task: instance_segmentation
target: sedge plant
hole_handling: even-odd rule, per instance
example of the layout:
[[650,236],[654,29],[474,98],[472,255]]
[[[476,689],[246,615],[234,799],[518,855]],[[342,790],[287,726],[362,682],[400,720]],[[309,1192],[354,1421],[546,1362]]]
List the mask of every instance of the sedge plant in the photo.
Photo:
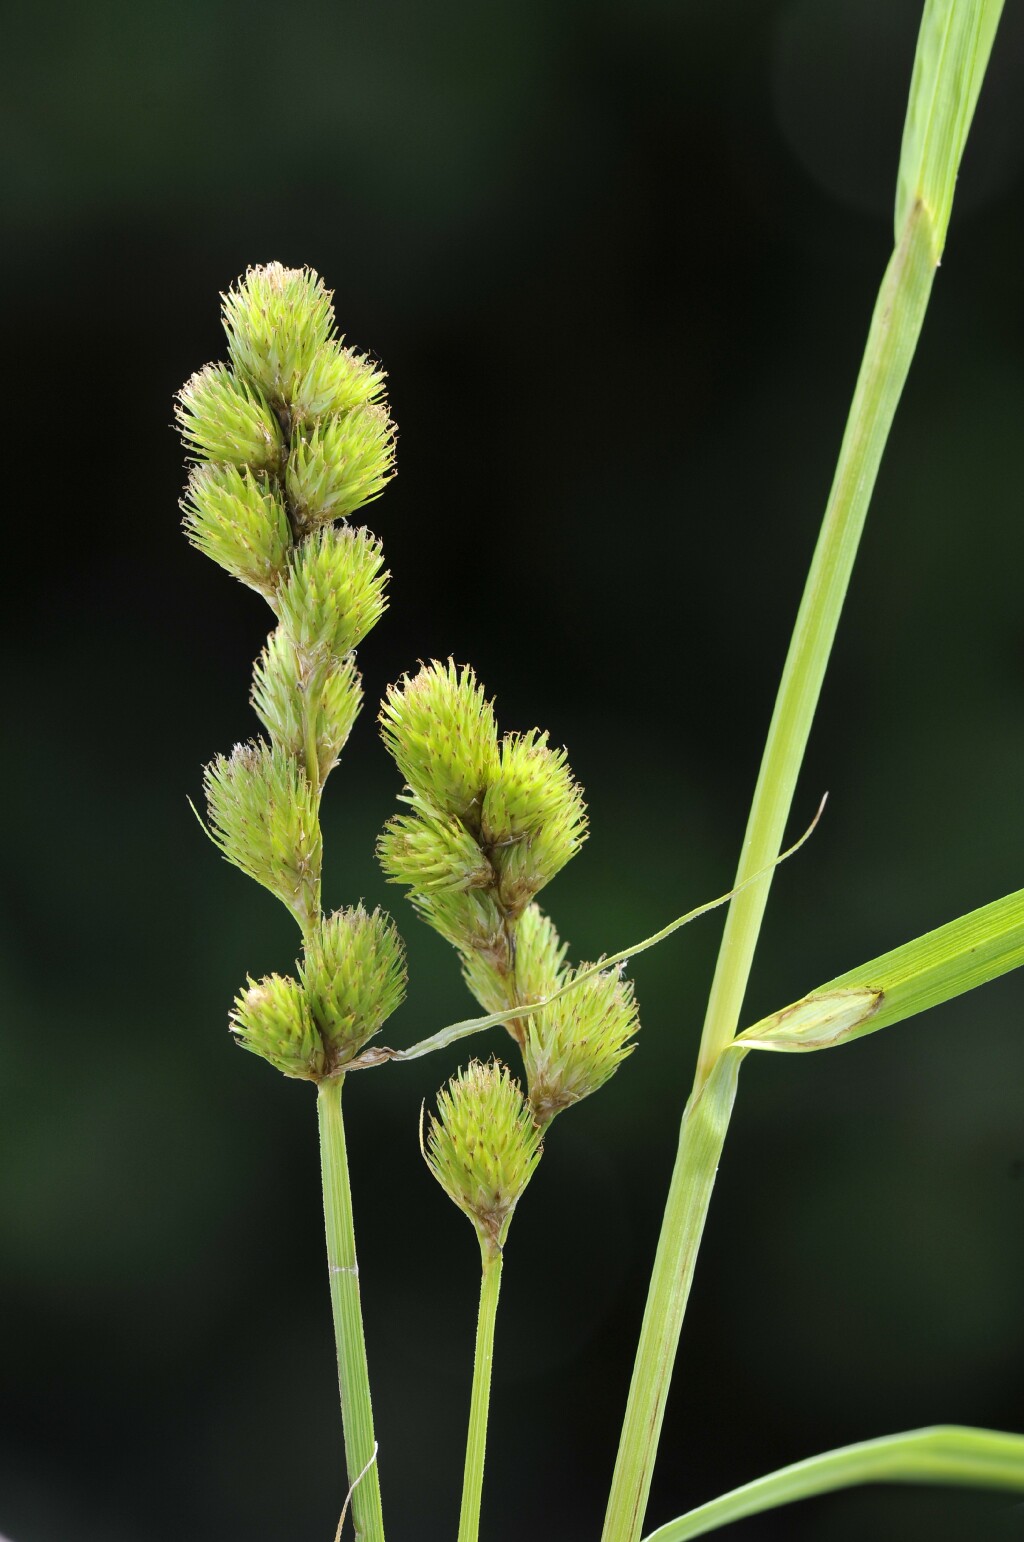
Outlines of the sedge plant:
[[[328,1263],[344,1435],[344,1480],[338,1482],[358,1538],[383,1542],[385,1531],[359,1285],[341,1094],[350,1076],[501,1027],[521,1066],[521,1079],[497,1058],[471,1060],[438,1095],[436,1113],[420,1117],[420,1143],[428,1170],[472,1224],[480,1249],[481,1285],[458,1542],[475,1542],[479,1534],[493,1351],[502,1266],[514,1211],[534,1175],[555,1119],[607,1084],[635,1046],[639,1008],[624,963],[716,904],[730,903],[665,1210],[607,1504],[603,1542],[639,1542],[688,1292],[745,1056],[755,1051],[797,1055],[837,1047],[909,1017],[1024,963],[1024,889],[847,971],[740,1031],[745,989],[801,765],[883,450],[910,366],[946,238],[956,175],[999,19],[1002,0],[925,0],[896,187],[895,248],[881,285],[835,475],[776,701],[732,892],[593,963],[573,964],[539,896],[585,842],[588,813],[565,752],[538,730],[499,732],[496,708],[470,666],[431,660],[390,688],[380,712],[382,735],[406,790],[377,847],[386,878],[407,891],[414,912],[449,943],[481,1012],[400,1050],[375,1039],[405,993],[404,948],[393,920],[358,906],[324,912],[320,801],[362,704],[355,652],[384,613],[386,581],[381,543],[352,518],[384,491],[394,471],[395,431],[386,407],[383,371],[337,336],[331,295],[314,272],[272,264],[249,271],[222,300],[228,360],[198,371],[178,395],[178,419],[192,464],[183,504],[188,539],[269,604],[275,625],[254,668],[250,700],[266,734],[213,760],[205,772],[208,832],[226,858],[277,896],[299,927],[301,952],[294,973],[247,980],[229,1016],[233,1038],[286,1076],[316,1087]],[[865,1481],[956,1483],[1024,1491],[1024,1435],[946,1426],[891,1435],[807,1459],[702,1505],[652,1534],[648,1542],[685,1542],[754,1512]]]

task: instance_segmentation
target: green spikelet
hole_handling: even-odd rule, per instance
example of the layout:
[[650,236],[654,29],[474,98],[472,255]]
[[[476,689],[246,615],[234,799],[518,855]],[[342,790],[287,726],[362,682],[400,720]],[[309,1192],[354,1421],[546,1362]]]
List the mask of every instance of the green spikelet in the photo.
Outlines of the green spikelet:
[[[567,976],[565,965],[567,950],[549,917],[535,903],[528,906],[520,916],[516,928],[515,984],[517,1000],[525,1005],[544,999],[557,990]],[[480,949],[464,953],[462,961],[463,975],[471,992],[487,1013],[504,1011],[509,1006],[507,970],[498,967],[493,954]],[[517,1022],[508,1029],[518,1041],[523,1031]]]
[[288,408],[300,380],[306,375],[335,326],[331,295],[312,269],[287,269],[277,262],[265,266],[249,269],[236,286],[222,297],[222,313],[230,360],[236,371],[258,385],[275,408]]
[[275,745],[299,761],[304,757],[306,745],[304,711],[312,694],[316,699],[314,729],[321,787],[336,763],[362,705],[362,682],[351,653],[340,659],[331,658],[318,672],[301,668],[296,651],[286,633],[278,627],[255,663],[251,696],[252,705]]
[[285,475],[288,497],[300,531],[312,529],[329,520],[345,518],[381,494],[394,473],[394,427],[383,407],[371,403],[315,423],[309,430],[295,430]]
[[193,545],[245,584],[272,600],[284,573],[291,544],[291,531],[284,501],[271,479],[244,466],[205,463],[192,467],[182,505],[186,534]]
[[252,471],[277,473],[283,464],[284,447],[278,422],[258,387],[235,377],[225,364],[211,364],[198,371],[182,388],[176,401],[176,415],[187,449],[199,459],[247,467]]
[[338,911],[324,920],[307,941],[299,974],[326,1052],[326,1075],[336,1071],[352,1059],[404,1000],[406,977],[404,946],[391,918],[376,908],[371,914],[359,906]]
[[[638,1012],[632,986],[613,968],[588,980],[551,1005],[525,1018],[526,1028],[523,1051],[531,1107],[537,1124],[545,1127],[556,1114],[600,1089],[636,1046],[628,1042],[639,1029]],[[574,973],[579,974],[591,966],[582,963]]]
[[326,527],[301,543],[294,552],[288,573],[278,592],[277,603],[281,626],[300,655],[312,664],[343,657],[356,647],[380,618],[386,606],[384,592],[387,580],[380,543],[367,530]]
[[494,713],[470,666],[458,670],[451,660],[445,665],[436,662],[422,667],[416,676],[390,688],[380,714],[385,743],[418,802],[430,814],[457,818],[472,829],[478,829],[485,790],[499,773],[499,753]]
[[297,382],[292,399],[292,416],[295,423],[305,425],[317,420],[332,417],[379,401],[384,392],[385,376],[371,361],[342,346],[339,340],[330,340],[317,350],[309,366]]
[[205,768],[204,781],[212,835],[227,859],[276,895],[287,907],[304,930],[319,911],[321,844],[316,793],[310,786],[300,763],[282,750],[259,740],[236,746],[230,757],[219,756]]
[[257,1054],[287,1076],[299,1079],[318,1080],[323,1066],[323,1045],[313,1021],[305,994],[295,979],[272,974],[256,983],[249,979],[246,989],[237,996],[230,1017],[230,1030],[239,1045]]
[[483,1246],[501,1246],[513,1211],[542,1155],[542,1141],[519,1087],[506,1068],[495,1060],[487,1064],[474,1061],[450,1080],[448,1087],[438,1094],[438,1115],[430,1117],[424,1149],[427,1165],[443,1189],[472,1222]]
[[494,869],[476,840],[457,820],[417,815],[398,815],[390,820],[378,843],[378,856],[389,881],[407,885],[418,893],[426,894],[439,889],[464,890],[472,888],[490,888],[496,882]]

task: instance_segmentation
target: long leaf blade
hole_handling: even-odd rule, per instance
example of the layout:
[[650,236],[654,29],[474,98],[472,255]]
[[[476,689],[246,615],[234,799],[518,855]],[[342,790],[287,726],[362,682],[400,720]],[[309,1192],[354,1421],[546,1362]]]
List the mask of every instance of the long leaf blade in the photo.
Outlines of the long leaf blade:
[[918,202],[923,204],[929,216],[935,260],[941,257],[950,216],[957,173],[1002,10],[1003,0],[926,0],[918,41],[899,165],[895,218],[895,235],[898,243],[908,218]]
[[898,1482],[995,1488],[1024,1492],[1024,1436],[963,1426],[941,1426],[901,1433],[840,1448],[791,1465],[734,1490],[662,1526],[648,1536],[645,1542],[686,1542],[745,1517],[783,1505],[850,1486],[873,1482]]
[[983,984],[1024,964],[1024,890],[1020,890],[944,925],[831,980],[792,1005],[756,1023],[737,1038],[736,1046],[784,1051],[809,1051],[847,1042],[882,1029]]

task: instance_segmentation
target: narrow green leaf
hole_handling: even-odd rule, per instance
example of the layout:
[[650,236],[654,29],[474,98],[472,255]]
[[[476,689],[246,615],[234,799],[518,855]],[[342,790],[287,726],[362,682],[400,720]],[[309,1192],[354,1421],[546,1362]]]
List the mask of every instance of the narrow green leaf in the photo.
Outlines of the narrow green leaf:
[[1023,889],[972,912],[829,981],[798,1002],[758,1022],[736,1038],[736,1045],[780,1051],[814,1050],[865,1036],[970,990],[1024,964],[1024,893]]
[[1003,0],[926,0],[918,41],[899,165],[895,218],[895,235],[897,244],[914,206],[920,201],[929,218],[935,263],[941,257],[950,216],[957,173],[1002,10]]
[[897,1434],[845,1447],[788,1466],[734,1490],[662,1526],[648,1536],[645,1542],[686,1542],[748,1516],[817,1495],[867,1482],[899,1482],[995,1488],[1024,1492],[1024,1436],[969,1427],[941,1426]]

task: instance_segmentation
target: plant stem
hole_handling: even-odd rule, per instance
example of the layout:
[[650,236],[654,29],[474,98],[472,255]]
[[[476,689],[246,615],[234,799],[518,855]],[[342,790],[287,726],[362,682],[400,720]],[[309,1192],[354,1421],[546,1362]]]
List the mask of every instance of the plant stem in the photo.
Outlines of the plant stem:
[[374,1456],[375,1445],[369,1379],[361,1310],[347,1155],[341,1105],[343,1076],[320,1082],[317,1096],[329,1278],[337,1354],[348,1484],[356,1485],[352,1494],[352,1515],[357,1542],[383,1542],[384,1536],[378,1468]]
[[710,1077],[692,1094],[683,1116],[678,1149],[637,1351],[603,1531],[603,1542],[620,1542],[640,1536],[673,1364],[708,1208],[733,1105],[742,1055],[738,1050],[721,1058]]
[[[736,881],[737,887],[760,870],[768,868],[778,854],[883,451],[920,333],[935,272],[930,219],[920,202],[912,210],[881,284],[833,483],[786,660],[744,838]],[[772,877],[770,870],[735,897],[729,908],[705,1021],[697,1073],[701,1081],[736,1031]]]
[[488,1418],[496,1314],[501,1282],[502,1256],[501,1246],[488,1240],[481,1240],[482,1270],[469,1424],[467,1440],[458,1542],[477,1542],[478,1537]]
[[[603,1542],[637,1542],[642,1526],[685,1305],[733,1100],[719,1110],[713,1130],[693,1128],[692,1120],[701,1107],[700,1090],[711,1088],[736,1030],[772,876],[748,881],[777,857],[880,460],[921,329],[934,273],[934,252],[929,214],[920,203],[914,206],[882,280],[831,491],[785,665],[742,849],[736,883],[748,885],[731,901],[708,1007],[692,1096],[684,1117],[606,1514]],[[739,1056],[726,1056],[734,1089]]]

